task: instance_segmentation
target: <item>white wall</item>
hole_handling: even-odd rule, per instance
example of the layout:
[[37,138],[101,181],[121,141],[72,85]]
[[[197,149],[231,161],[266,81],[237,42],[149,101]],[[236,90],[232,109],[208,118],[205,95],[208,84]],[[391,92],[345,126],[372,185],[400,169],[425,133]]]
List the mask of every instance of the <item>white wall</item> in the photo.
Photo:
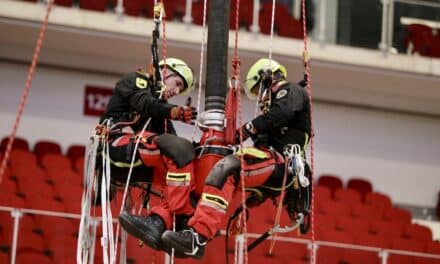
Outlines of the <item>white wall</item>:
[[[315,174],[317,176],[322,173],[335,173],[345,180],[354,176],[367,178],[373,183],[375,190],[390,194],[394,202],[418,205],[435,206],[437,193],[440,189],[440,138],[440,121],[434,118],[328,104],[323,102],[315,102],[313,121],[316,135],[315,158],[316,163]],[[50,139],[60,142],[65,151],[70,144],[77,143],[85,144],[98,119],[82,116],[84,85],[89,84],[112,87],[119,76],[54,69],[39,66],[35,74],[27,104],[18,131],[18,135],[27,138],[32,144],[41,139]],[[0,104],[0,137],[6,136],[11,132],[19,101],[21,97],[29,65],[0,62],[0,87],[1,91]],[[244,120],[248,120],[254,114],[254,103],[244,99],[243,104]],[[180,134],[191,138],[194,129],[187,125],[177,125]],[[198,102],[194,92],[193,99],[194,106]],[[177,98],[174,102],[183,102],[184,98]]]

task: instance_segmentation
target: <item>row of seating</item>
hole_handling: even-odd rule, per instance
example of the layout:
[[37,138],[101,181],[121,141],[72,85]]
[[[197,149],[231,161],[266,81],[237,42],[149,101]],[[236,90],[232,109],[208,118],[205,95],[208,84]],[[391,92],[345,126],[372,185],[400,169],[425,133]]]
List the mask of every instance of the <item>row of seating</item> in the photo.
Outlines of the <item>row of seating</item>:
[[431,57],[435,57],[440,58],[440,33],[438,32],[434,34],[435,31],[430,27],[426,25],[420,24],[411,24],[406,27],[406,35],[404,39],[404,48],[411,52],[413,54],[417,53],[422,56]]
[[[32,151],[36,156],[38,162],[41,162],[42,158],[47,154],[55,154],[62,155],[62,149],[59,143],[51,140],[41,140],[37,141],[31,150],[29,142],[25,139],[20,137],[16,137],[13,142],[12,149],[13,150],[17,149],[27,151]],[[85,153],[85,145],[74,144],[69,146],[65,154],[68,159],[73,163],[78,159],[84,157]],[[6,149],[7,145],[9,141],[9,137],[4,137],[0,142],[0,153],[4,153]]]
[[[275,3],[274,33],[280,36],[295,38],[303,38],[302,22],[294,18],[290,14],[287,6],[282,3]],[[116,7],[117,0],[81,0],[77,3],[72,0],[53,0],[56,5],[69,7],[78,4],[79,8],[89,10],[102,12]],[[124,14],[131,16],[141,16],[149,18],[153,17],[154,0],[128,0],[130,1],[123,1]],[[166,19],[170,21],[174,20],[182,22],[186,12],[186,0],[174,0],[172,1],[164,1]],[[253,21],[253,10],[254,0],[240,0],[239,15],[238,21],[239,27],[250,31]],[[262,34],[270,34],[271,30],[272,12],[272,2],[265,1],[260,4],[259,17],[258,25]],[[192,23],[199,25],[203,25],[203,20],[204,0],[192,1]],[[230,4],[231,5],[229,27],[231,29],[235,29],[236,23],[235,13],[237,0],[232,0]],[[37,0],[24,0],[34,2]]]

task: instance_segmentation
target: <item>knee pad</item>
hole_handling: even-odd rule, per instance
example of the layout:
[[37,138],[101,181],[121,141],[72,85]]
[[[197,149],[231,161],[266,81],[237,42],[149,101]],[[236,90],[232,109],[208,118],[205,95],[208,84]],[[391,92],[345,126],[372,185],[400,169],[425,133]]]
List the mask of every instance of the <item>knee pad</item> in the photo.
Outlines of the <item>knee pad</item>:
[[234,178],[237,185],[239,178],[240,167],[241,169],[240,159],[234,155],[228,155],[217,162],[216,164],[208,175],[205,184],[221,189],[226,181],[227,177],[232,175]]
[[195,155],[194,148],[191,142],[183,138],[170,134],[163,134],[157,137],[156,143],[160,150],[162,154],[171,159],[175,162],[178,168],[183,167],[189,163],[194,159]]

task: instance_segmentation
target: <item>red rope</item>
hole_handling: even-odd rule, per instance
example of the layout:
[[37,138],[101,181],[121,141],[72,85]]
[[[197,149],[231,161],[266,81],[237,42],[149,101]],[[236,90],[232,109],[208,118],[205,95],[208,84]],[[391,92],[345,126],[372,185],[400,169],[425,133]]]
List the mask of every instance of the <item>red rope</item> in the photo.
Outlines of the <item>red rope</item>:
[[[302,0],[302,18],[303,28],[304,50],[304,62],[306,73],[307,82],[306,86],[310,104],[310,115],[311,133],[310,137],[311,159],[311,185],[313,184],[314,172],[314,140],[313,115],[312,93],[311,80],[311,71],[309,65],[309,59],[307,37],[306,12],[306,8],[305,4],[306,0]],[[312,264],[316,263],[315,254],[315,229],[314,212],[315,200],[314,189],[312,186],[312,191],[311,196],[312,194],[311,205],[311,239],[312,243],[311,256],[311,262]]]
[[49,17],[53,3],[53,0],[49,0],[47,6],[46,14],[44,20],[41,25],[39,34],[36,46],[34,52],[31,65],[29,69],[23,93],[19,105],[16,117],[11,134],[10,134],[8,143],[5,151],[5,155],[2,161],[0,169],[0,183],[2,182],[2,178],[6,169],[7,164],[16,134],[25,105],[30,88],[33,76],[38,60],[44,37],[47,28],[48,22]]
[[[235,29],[234,50],[232,62],[232,79],[235,80],[235,89],[238,89],[237,104],[237,110],[239,118],[239,127],[241,128],[243,124],[241,106],[240,78],[240,62],[238,54],[239,13],[240,11],[239,4],[240,6],[240,0],[236,0],[235,21]],[[242,187],[241,191],[242,207],[243,209],[240,216],[240,220],[242,221],[243,225],[242,233],[247,234],[247,217],[245,181],[245,174],[242,166],[241,165],[240,174],[240,179]],[[244,263],[247,264],[248,263],[247,240],[244,236],[243,245],[243,254]],[[240,128],[240,149],[243,150],[243,134]],[[242,150],[242,155],[240,156],[240,160],[241,164],[244,164],[244,154]]]

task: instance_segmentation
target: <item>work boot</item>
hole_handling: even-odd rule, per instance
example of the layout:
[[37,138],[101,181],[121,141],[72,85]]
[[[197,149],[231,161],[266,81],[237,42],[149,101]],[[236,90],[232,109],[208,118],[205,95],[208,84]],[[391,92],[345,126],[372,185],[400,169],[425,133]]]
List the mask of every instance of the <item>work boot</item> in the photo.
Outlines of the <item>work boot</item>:
[[161,237],[166,229],[164,222],[159,215],[153,214],[147,217],[138,216],[129,214],[124,212],[119,217],[119,222],[125,231],[129,234],[136,238],[141,240],[144,244],[156,250],[162,250],[163,248]]
[[162,236],[162,241],[164,248],[174,248],[176,256],[186,255],[196,259],[200,259],[203,258],[206,244],[207,244],[207,239],[199,234],[194,230],[190,228],[191,229],[186,229],[178,232],[168,231],[164,232]]

